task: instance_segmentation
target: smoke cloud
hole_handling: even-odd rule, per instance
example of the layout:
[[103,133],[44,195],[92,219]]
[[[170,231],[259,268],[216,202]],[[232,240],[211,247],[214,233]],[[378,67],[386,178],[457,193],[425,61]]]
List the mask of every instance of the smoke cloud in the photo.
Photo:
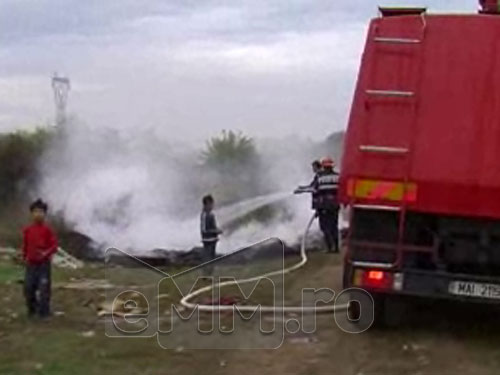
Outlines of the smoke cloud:
[[[90,127],[79,121],[73,120],[68,123],[45,156],[41,166],[43,178],[39,193],[48,200],[53,208],[57,212],[78,231],[90,237],[99,244],[137,252],[144,252],[157,248],[187,250],[200,245],[199,216],[202,195],[210,192],[211,187],[222,181],[213,181],[221,176],[201,164],[202,145],[172,143],[151,129],[122,130]],[[271,217],[266,220],[245,220],[225,233],[219,246],[220,252],[229,252],[270,237],[278,237],[288,242],[297,241],[311,213],[309,196],[292,196],[293,189],[300,183],[306,183],[311,179],[310,164],[314,147],[311,141],[290,138],[281,140],[260,139],[256,141],[260,165],[257,171],[240,169],[231,171],[232,177],[226,177],[224,191],[230,191],[233,187],[231,183],[240,176],[251,175],[259,179],[258,188],[246,192],[241,201],[215,208],[218,221],[223,227],[269,204],[276,203]],[[222,193],[215,193],[216,202],[228,202]]]

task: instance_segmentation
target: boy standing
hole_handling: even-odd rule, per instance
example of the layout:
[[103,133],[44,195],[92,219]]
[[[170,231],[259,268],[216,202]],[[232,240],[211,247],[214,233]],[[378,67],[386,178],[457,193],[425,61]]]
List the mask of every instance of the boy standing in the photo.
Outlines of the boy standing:
[[45,223],[45,219],[48,208],[47,204],[40,199],[38,199],[29,206],[33,223],[23,230],[23,238],[22,253],[26,267],[24,287],[27,307],[29,316],[32,317],[37,314],[42,318],[47,318],[50,314],[51,272],[51,258],[57,251],[58,246],[56,236],[50,227]]
[[[213,212],[214,206],[214,200],[211,195],[207,195],[202,198],[203,208],[200,219],[201,235],[204,248],[206,262],[215,259],[216,253],[216,245],[219,239],[218,236],[223,233],[217,226],[215,216]],[[206,273],[211,275],[214,267],[211,265],[206,266]]]

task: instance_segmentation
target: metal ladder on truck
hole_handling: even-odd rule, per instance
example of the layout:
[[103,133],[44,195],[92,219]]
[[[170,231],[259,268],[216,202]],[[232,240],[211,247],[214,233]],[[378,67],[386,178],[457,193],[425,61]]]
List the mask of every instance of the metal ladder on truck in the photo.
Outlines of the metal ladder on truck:
[[[360,145],[359,150],[363,155],[363,163],[370,162],[370,158],[383,158],[385,165],[392,165],[391,180],[402,182],[404,187],[403,200],[382,206],[359,205],[360,208],[389,210],[398,212],[398,241],[394,248],[396,254],[394,263],[355,262],[355,265],[392,269],[401,266],[403,258],[403,251],[427,251],[435,255],[435,249],[403,245],[405,222],[408,207],[407,190],[411,183],[410,178],[415,129],[417,125],[417,111],[419,100],[418,90],[423,64],[423,52],[426,29],[425,8],[379,8],[382,16],[371,31],[368,45],[371,50],[365,51],[371,55],[372,61],[368,69],[365,93],[365,110],[363,126],[367,142]],[[405,35],[397,35],[398,25],[387,18],[395,16],[409,16],[405,28]],[[387,134],[394,134],[393,140],[388,139]]]

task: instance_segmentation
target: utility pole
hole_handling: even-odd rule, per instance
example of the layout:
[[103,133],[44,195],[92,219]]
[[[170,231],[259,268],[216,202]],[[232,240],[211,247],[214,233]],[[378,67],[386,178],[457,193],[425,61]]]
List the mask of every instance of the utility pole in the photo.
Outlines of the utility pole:
[[65,126],[66,120],[66,109],[69,91],[70,91],[70,82],[69,78],[65,77],[58,76],[55,72],[52,81],[52,86],[54,94],[55,107],[56,111],[56,126],[61,127]]

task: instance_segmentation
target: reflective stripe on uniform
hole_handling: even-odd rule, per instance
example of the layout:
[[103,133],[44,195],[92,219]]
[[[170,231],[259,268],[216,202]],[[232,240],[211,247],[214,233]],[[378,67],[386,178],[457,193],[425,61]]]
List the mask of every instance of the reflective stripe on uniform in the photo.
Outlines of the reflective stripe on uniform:
[[208,238],[202,238],[202,242],[216,242],[220,239],[217,237],[212,237]]
[[338,189],[338,184],[330,184],[326,185],[327,184],[323,185],[319,185],[318,190],[333,190]]

